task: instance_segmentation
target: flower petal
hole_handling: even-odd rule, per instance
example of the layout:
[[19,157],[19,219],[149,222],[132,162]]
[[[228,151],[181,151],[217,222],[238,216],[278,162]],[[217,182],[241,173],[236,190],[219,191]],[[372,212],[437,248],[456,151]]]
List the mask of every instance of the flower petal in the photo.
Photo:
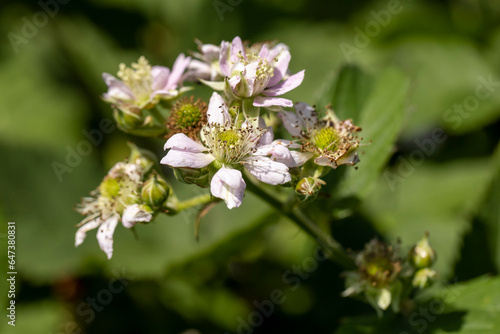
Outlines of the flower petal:
[[102,221],[98,218],[95,219],[90,221],[81,226],[77,231],[75,237],[75,247],[77,247],[85,241],[86,235],[87,232],[96,228],[100,225]]
[[246,185],[243,179],[240,171],[233,169],[222,167],[213,177],[211,181],[211,192],[213,196],[223,199],[229,209],[240,206],[242,202],[245,188],[246,190]]
[[219,59],[219,66],[223,75],[229,77],[231,74],[231,67],[229,63],[230,51],[230,42],[224,41],[221,42],[221,43]]
[[131,228],[138,222],[147,222],[151,221],[152,217],[150,213],[145,211],[140,208],[139,204],[134,204],[132,205],[127,207],[124,211],[122,217],[122,222],[123,226],[127,228]]
[[215,123],[222,125],[225,125],[231,121],[230,115],[229,114],[225,103],[220,94],[213,92],[209,104],[207,112],[207,120],[208,124]]
[[302,137],[301,133],[303,129],[302,121],[296,113],[285,111],[278,113],[278,117],[282,120],[284,126],[290,134],[294,137]]
[[316,126],[318,122],[316,110],[311,106],[305,103],[301,102],[297,102],[294,106],[297,114],[301,120],[302,122],[302,126],[308,130],[308,131]]
[[289,77],[283,81],[271,87],[264,90],[263,93],[266,96],[278,96],[290,91],[294,89],[300,85],[303,82],[305,70],[303,70]]
[[191,60],[191,58],[189,57],[185,57],[184,54],[180,54],[177,58],[172,68],[172,71],[169,76],[166,84],[163,89],[165,90],[169,90],[174,89],[181,83],[182,79],[182,75],[189,64]]
[[102,95],[104,99],[110,102],[114,102],[114,100],[131,100],[135,99],[135,96],[127,85],[113,76],[113,75],[107,73],[103,73],[102,76],[105,83],[108,87],[108,92]]
[[256,107],[269,107],[274,106],[291,107],[293,106],[293,102],[291,100],[283,98],[271,97],[256,96],[254,99],[253,105]]
[[114,231],[118,223],[119,215],[114,214],[110,217],[104,222],[100,226],[97,233],[97,239],[100,247],[107,255],[108,259],[111,259],[113,252],[113,237]]
[[291,157],[292,155],[293,164],[288,167],[297,167],[301,166],[314,156],[314,154],[310,152],[304,152],[294,151],[290,151]]
[[238,62],[239,60],[239,55],[243,56],[243,58],[246,58],[246,52],[244,46],[240,37],[236,36],[232,41],[231,43],[230,60],[234,63]]
[[285,164],[275,161],[271,160],[270,158],[259,156],[251,156],[243,161],[246,169],[254,176],[261,181],[272,185],[276,185],[285,183],[291,181],[291,176],[288,168]]
[[193,152],[171,149],[166,156],[161,159],[160,163],[168,165],[172,167],[183,167],[198,168],[202,168],[208,165],[216,159],[212,155],[203,153],[193,153]]
[[164,146],[164,150],[169,149],[175,149],[181,151],[185,151],[195,153],[200,153],[206,151],[206,148],[202,145],[194,141],[183,133],[177,133],[167,140]]
[[285,49],[278,55],[277,56],[277,60],[274,64],[274,73],[273,77],[269,80],[268,86],[271,87],[275,86],[285,75],[288,69],[289,63],[291,59],[291,55],[289,51]]
[[162,66],[153,66],[151,70],[151,74],[153,82],[152,83],[152,87],[153,91],[160,90],[161,90],[166,86],[170,73],[170,69],[166,67]]

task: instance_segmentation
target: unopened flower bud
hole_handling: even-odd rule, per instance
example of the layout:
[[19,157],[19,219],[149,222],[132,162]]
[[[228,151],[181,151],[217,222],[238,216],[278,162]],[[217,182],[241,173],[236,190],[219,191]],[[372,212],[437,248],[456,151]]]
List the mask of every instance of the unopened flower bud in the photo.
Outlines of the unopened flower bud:
[[142,200],[146,203],[153,208],[159,208],[167,199],[169,195],[171,190],[169,186],[165,180],[160,176],[153,172],[149,178],[144,184],[141,192]]
[[296,186],[295,191],[298,199],[302,202],[310,201],[314,200],[317,196],[322,186],[326,184],[325,182],[320,179],[311,177],[306,177],[299,181]]
[[178,180],[183,183],[190,184],[195,184],[201,187],[205,188],[209,186],[209,168],[201,168],[199,169],[184,167],[182,168],[174,168],[174,174],[177,179]]
[[113,115],[115,120],[117,123],[119,128],[124,131],[128,132],[140,126],[144,121],[140,111],[137,113],[130,111],[125,112],[124,110],[114,109]]
[[410,252],[410,260],[413,266],[418,269],[423,268],[427,268],[431,266],[435,262],[436,258],[436,254],[434,250],[429,243],[428,238],[428,234],[426,234],[423,239],[422,239],[414,246]]
[[416,272],[412,282],[413,287],[417,287],[421,289],[422,289],[429,286],[432,282],[436,275],[436,271],[433,270],[428,268],[424,268],[420,269]]

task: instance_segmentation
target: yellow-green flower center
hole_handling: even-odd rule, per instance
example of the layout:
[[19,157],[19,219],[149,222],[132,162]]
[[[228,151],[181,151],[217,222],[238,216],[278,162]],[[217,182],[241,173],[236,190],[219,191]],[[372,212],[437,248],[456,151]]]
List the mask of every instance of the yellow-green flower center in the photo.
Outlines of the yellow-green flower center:
[[332,127],[324,127],[316,133],[313,137],[313,141],[316,146],[317,147],[322,150],[326,150],[333,151],[337,149],[339,142],[340,138],[338,132]]
[[176,111],[176,116],[177,126],[182,129],[187,129],[192,127],[196,127],[202,118],[202,114],[200,109],[196,105],[189,103],[180,106]]
[[231,130],[226,130],[217,134],[218,139],[223,142],[230,147],[236,145],[239,141],[240,140],[240,136],[238,131],[234,129],[229,129]]

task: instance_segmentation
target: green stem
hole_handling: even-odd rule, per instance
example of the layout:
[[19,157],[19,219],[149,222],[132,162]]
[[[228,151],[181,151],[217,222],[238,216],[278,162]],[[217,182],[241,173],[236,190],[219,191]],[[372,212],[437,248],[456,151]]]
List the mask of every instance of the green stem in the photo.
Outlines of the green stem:
[[347,254],[340,244],[330,236],[326,234],[313,222],[297,208],[295,209],[288,204],[282,202],[246,178],[247,189],[271,205],[279,212],[283,214],[295,223],[316,240],[331,260],[346,269],[352,269],[356,267],[353,261]]
[[196,197],[191,198],[187,200],[181,201],[176,204],[176,211],[179,212],[190,208],[196,206],[209,203],[218,200],[217,198],[212,197],[210,193],[208,194],[200,195]]

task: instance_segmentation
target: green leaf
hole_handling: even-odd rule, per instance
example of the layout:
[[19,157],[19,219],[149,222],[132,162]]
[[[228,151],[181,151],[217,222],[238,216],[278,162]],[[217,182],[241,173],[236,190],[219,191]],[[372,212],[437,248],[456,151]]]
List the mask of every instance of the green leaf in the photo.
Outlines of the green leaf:
[[409,83],[409,79],[396,69],[389,68],[383,72],[374,80],[373,87],[361,112],[358,126],[362,127],[363,144],[367,145],[360,148],[360,161],[357,165],[359,169],[350,168],[345,171],[345,177],[335,189],[333,194],[335,199],[352,197],[363,198],[377,178],[392,153],[394,144],[401,128],[404,117],[404,103]]
[[[333,87],[333,101],[332,106],[337,116],[341,119],[347,119],[351,118],[356,125],[359,120],[359,116],[366,102],[371,89],[373,78],[364,72],[358,67],[355,65],[346,65],[341,70]],[[327,96],[328,100],[331,96]],[[321,107],[323,104],[319,104]]]
[[[459,161],[442,165],[435,165],[425,164],[418,166],[412,166],[408,162],[399,164],[393,169],[384,172],[377,187],[377,192],[371,193],[363,204],[363,209],[372,220],[378,231],[390,239],[401,238],[404,244],[409,245],[418,241],[426,231],[430,231],[430,243],[437,251],[437,261],[435,267],[441,277],[450,277],[455,262],[461,245],[462,236],[469,227],[471,214],[475,212],[488,183],[491,172],[490,166],[486,160],[476,160]],[[394,185],[390,178],[400,177]]]

